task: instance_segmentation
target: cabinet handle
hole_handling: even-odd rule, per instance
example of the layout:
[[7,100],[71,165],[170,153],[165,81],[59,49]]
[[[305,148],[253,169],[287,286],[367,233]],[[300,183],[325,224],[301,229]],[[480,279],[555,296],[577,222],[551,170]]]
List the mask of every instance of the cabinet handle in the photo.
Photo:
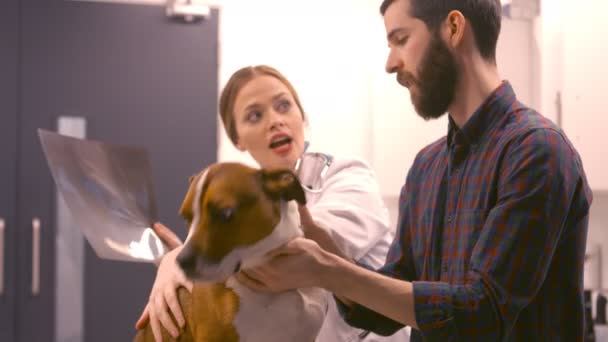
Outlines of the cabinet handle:
[[2,218],[0,218],[0,295],[1,297],[4,293],[4,266],[5,260],[4,256],[5,252],[5,220]]
[[32,295],[37,296],[40,291],[40,237],[41,223],[39,218],[34,218],[32,221],[32,285]]
[[562,124],[562,96],[560,91],[559,90],[556,94],[555,104],[556,106],[556,124],[558,127],[563,129]]

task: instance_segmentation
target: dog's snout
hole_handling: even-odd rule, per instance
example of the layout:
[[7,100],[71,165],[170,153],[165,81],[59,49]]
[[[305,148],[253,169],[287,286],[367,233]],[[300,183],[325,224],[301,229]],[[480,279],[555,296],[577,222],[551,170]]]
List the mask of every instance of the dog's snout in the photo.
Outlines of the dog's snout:
[[183,249],[176,258],[176,260],[181,269],[186,272],[193,271],[196,267],[196,255],[192,249],[186,244]]

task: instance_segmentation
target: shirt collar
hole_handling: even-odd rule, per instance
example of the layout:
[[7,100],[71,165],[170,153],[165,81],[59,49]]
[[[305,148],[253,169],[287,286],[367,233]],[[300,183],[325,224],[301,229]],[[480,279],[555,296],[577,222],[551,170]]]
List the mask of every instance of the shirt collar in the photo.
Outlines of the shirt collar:
[[471,145],[477,144],[484,135],[494,127],[494,126],[513,105],[516,100],[516,96],[512,87],[508,81],[503,81],[482,103],[469,119],[465,123],[460,129],[449,115],[449,119],[447,141],[449,147],[453,142],[458,144]]

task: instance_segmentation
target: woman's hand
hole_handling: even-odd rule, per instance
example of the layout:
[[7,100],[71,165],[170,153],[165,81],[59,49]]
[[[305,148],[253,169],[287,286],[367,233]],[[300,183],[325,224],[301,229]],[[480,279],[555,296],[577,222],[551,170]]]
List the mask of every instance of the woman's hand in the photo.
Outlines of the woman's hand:
[[301,204],[298,208],[299,212],[302,229],[306,238],[313,240],[322,248],[327,251],[348,260],[350,260],[334,241],[328,231],[318,226],[314,220],[307,207]]
[[[184,327],[185,321],[177,296],[177,288],[182,286],[192,292],[193,283],[187,279],[182,271],[176,263],[176,257],[180,252],[182,248],[181,241],[175,236],[172,242],[175,245],[178,240],[180,245],[164,256],[161,260],[148,302],[141,316],[136,324],[136,329],[142,329],[149,322],[156,340],[160,342],[162,340],[161,325],[175,338],[179,336],[179,331],[175,325],[169,313],[169,309],[180,326]],[[158,235],[169,237],[173,233],[167,228],[156,223],[155,230],[157,232],[165,230]],[[167,244],[171,247],[171,242]]]
[[169,249],[172,250],[182,245],[183,243],[181,240],[172,230],[160,223],[155,223],[152,227],[154,231],[159,237],[165,243]]

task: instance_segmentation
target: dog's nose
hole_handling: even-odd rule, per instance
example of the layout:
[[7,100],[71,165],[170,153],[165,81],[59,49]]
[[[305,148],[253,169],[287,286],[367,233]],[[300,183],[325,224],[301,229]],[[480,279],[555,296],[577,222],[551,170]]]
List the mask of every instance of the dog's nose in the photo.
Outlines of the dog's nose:
[[176,258],[176,260],[181,269],[187,272],[189,271],[193,271],[196,267],[196,256],[191,247],[190,249],[188,245],[185,245],[183,249],[178,255]]

